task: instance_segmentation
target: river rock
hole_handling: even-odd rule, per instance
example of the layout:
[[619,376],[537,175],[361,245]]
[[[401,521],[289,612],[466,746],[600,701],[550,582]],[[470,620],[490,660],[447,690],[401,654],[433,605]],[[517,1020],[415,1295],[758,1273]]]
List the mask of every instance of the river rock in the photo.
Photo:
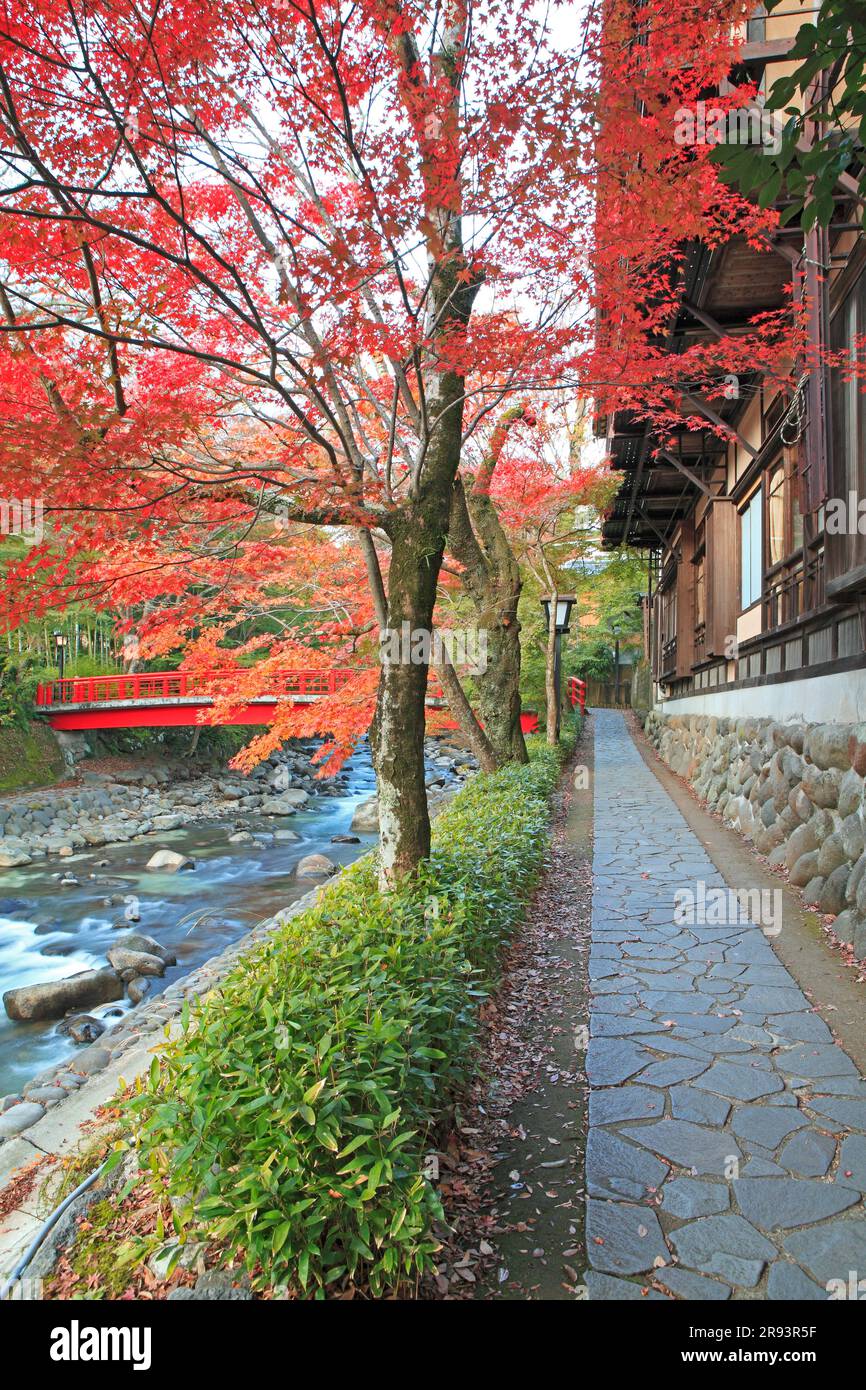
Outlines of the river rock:
[[300,788],[289,788],[280,795],[282,800],[296,806],[304,806],[309,801],[310,797],[308,792]]
[[45,1109],[40,1103],[23,1101],[15,1105],[0,1116],[0,1139],[10,1138],[24,1131],[43,1117],[45,1113]]
[[300,840],[301,836],[293,830],[285,828],[280,828],[273,832],[273,839],[276,841],[285,842],[296,841]]
[[330,876],[337,872],[337,866],[325,855],[315,853],[306,856],[301,859],[296,867],[296,873],[298,877],[325,877]]
[[297,807],[282,796],[276,797],[266,797],[262,800],[261,809],[262,813],[266,815],[271,815],[290,816],[295,815],[297,811]]
[[191,858],[175,851],[168,849],[163,849],[156,852],[147,863],[146,868],[152,871],[175,872],[195,869],[195,861]]
[[134,1005],[141,1003],[144,998],[149,994],[152,988],[152,978],[148,978],[143,976],[135,976],[127,983],[127,993],[130,1000]]
[[357,844],[361,842],[359,836],[348,834],[331,835],[331,843]]
[[71,1037],[77,1044],[88,1044],[96,1041],[106,1030],[106,1025],[100,1020],[88,1014],[75,1014],[66,1018],[58,1025],[57,1032]]
[[168,966],[174,966],[177,962],[177,957],[172,951],[159,943],[151,937],[139,932],[130,932],[129,934],[118,939],[112,949],[122,949],[127,951],[143,953],[158,957]]
[[123,980],[130,980],[139,975],[160,977],[165,974],[166,962],[159,957],[142,951],[127,950],[121,947],[114,947],[108,951],[107,956],[110,963]]
[[113,969],[85,971],[62,979],[22,987],[8,991],[3,996],[3,1002],[8,1016],[17,1021],[28,1021],[61,1017],[75,1007],[90,1007],[120,999],[123,995],[122,983]]
[[31,856],[23,850],[11,849],[0,850],[0,868],[13,868],[26,865],[32,862]]
[[351,830],[363,833],[377,833],[379,828],[379,820],[378,799],[374,797],[360,804],[355,810],[351,824]]

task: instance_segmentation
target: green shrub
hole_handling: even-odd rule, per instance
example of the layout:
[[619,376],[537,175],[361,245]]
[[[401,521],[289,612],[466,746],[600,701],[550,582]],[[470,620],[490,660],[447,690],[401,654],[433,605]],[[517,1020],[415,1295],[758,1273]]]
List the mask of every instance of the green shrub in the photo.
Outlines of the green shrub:
[[518,921],[538,873],[547,840],[548,798],[558,776],[561,754],[535,742],[531,763],[474,778],[435,822],[433,854],[414,886],[385,897],[377,891],[375,859],[370,855],[343,873],[314,907],[290,919],[255,952],[243,959],[220,989],[183,1017],[184,1034],[169,1044],[131,1105],[145,1164],[168,1177],[174,1196],[196,1195],[175,1226],[181,1238],[189,1222],[239,1255],[263,1283],[322,1293],[329,1284],[349,1277],[367,1279],[374,1294],[415,1279],[428,1268],[437,1246],[431,1227],[441,1213],[435,1190],[423,1172],[434,1133],[471,1074],[479,1001],[496,981],[501,948]]

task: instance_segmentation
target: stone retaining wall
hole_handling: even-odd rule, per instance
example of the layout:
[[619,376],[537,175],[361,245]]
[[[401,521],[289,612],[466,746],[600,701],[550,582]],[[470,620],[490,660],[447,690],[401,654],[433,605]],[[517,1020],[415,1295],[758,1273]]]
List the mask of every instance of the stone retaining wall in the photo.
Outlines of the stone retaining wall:
[[866,959],[866,855],[864,841],[864,776],[866,772],[866,725],[782,723],[767,719],[733,719],[696,715],[663,715],[653,711],[646,717],[646,733],[665,765],[688,781],[701,800],[739,831],[772,866],[786,866],[792,884],[803,889],[805,901],[825,914],[835,914],[833,930],[842,941],[853,944],[857,959]]

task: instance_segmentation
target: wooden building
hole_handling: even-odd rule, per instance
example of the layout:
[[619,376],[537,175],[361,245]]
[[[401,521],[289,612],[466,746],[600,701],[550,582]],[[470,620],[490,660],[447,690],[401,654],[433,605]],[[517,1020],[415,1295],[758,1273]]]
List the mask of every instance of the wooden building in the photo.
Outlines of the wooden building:
[[[843,370],[818,367],[779,379],[757,375],[740,381],[724,402],[684,397],[689,416],[707,419],[707,431],[682,431],[674,448],[664,449],[645,425],[623,411],[604,422],[610,456],[623,481],[604,529],[604,544],[644,547],[650,551],[650,640],[656,707],[668,713],[766,716],[824,721],[866,719],[866,382]],[[763,253],[736,239],[718,249],[692,245],[681,280],[682,295],[665,344],[669,352],[741,330],[757,312],[783,307],[793,286],[803,285],[812,308],[810,332],[816,345],[854,355],[857,335],[866,335],[866,237],[859,231],[863,212],[852,177],[842,175],[831,227],[806,234],[795,227],[779,229]],[[799,20],[765,20],[743,54],[757,79],[774,80]]]

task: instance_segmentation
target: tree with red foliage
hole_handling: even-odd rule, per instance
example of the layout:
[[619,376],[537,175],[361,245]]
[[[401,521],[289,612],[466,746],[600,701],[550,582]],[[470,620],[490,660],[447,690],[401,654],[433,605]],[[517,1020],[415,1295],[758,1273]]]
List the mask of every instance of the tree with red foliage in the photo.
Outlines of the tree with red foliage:
[[[478,423],[513,390],[556,379],[561,346],[573,333],[573,305],[585,282],[574,251],[587,208],[584,149],[590,132],[575,53],[555,43],[530,4],[364,0],[348,9],[329,0],[184,0],[143,10],[129,0],[24,0],[6,13],[0,36],[1,252],[8,267],[1,307],[7,404],[14,388],[42,466],[36,482],[50,509],[71,508],[64,552],[94,543],[89,517],[107,510],[158,525],[168,500],[186,490],[205,509],[228,497],[304,524],[354,527],[363,549],[377,623],[387,629],[430,630],[460,450]],[[384,659],[371,738],[379,788],[383,883],[412,871],[430,847],[423,761],[425,666]],[[188,447],[190,433],[228,425],[267,438],[251,455],[204,459]],[[27,472],[28,432],[7,439],[2,472],[12,483]],[[385,533],[390,550],[386,585],[372,536]]]
[[[673,429],[689,412],[686,389],[719,390],[722,374],[786,359],[788,322],[767,316],[742,335],[672,356],[665,341],[689,240],[719,246],[736,235],[765,246],[776,217],[725,188],[703,151],[676,147],[671,113],[726,77],[734,57],[740,6],[606,0],[602,25],[591,8],[575,44],[562,44],[529,2],[364,0],[346,9],[332,0],[186,0],[144,11],[128,0],[19,0],[0,26],[0,250],[6,269],[0,301],[0,470],[6,492],[43,497],[50,515],[63,518],[62,544],[34,549],[20,584],[48,565],[62,581],[78,553],[116,541],[118,523],[139,533],[170,525],[181,496],[206,520],[274,513],[297,525],[351,527],[362,549],[374,618],[381,630],[430,632],[458,472],[474,437],[504,410],[570,379],[604,408],[630,408]],[[427,666],[382,658],[372,739],[379,788],[383,883],[410,873],[430,847],[422,752]],[[496,600],[506,617],[514,585]]]

